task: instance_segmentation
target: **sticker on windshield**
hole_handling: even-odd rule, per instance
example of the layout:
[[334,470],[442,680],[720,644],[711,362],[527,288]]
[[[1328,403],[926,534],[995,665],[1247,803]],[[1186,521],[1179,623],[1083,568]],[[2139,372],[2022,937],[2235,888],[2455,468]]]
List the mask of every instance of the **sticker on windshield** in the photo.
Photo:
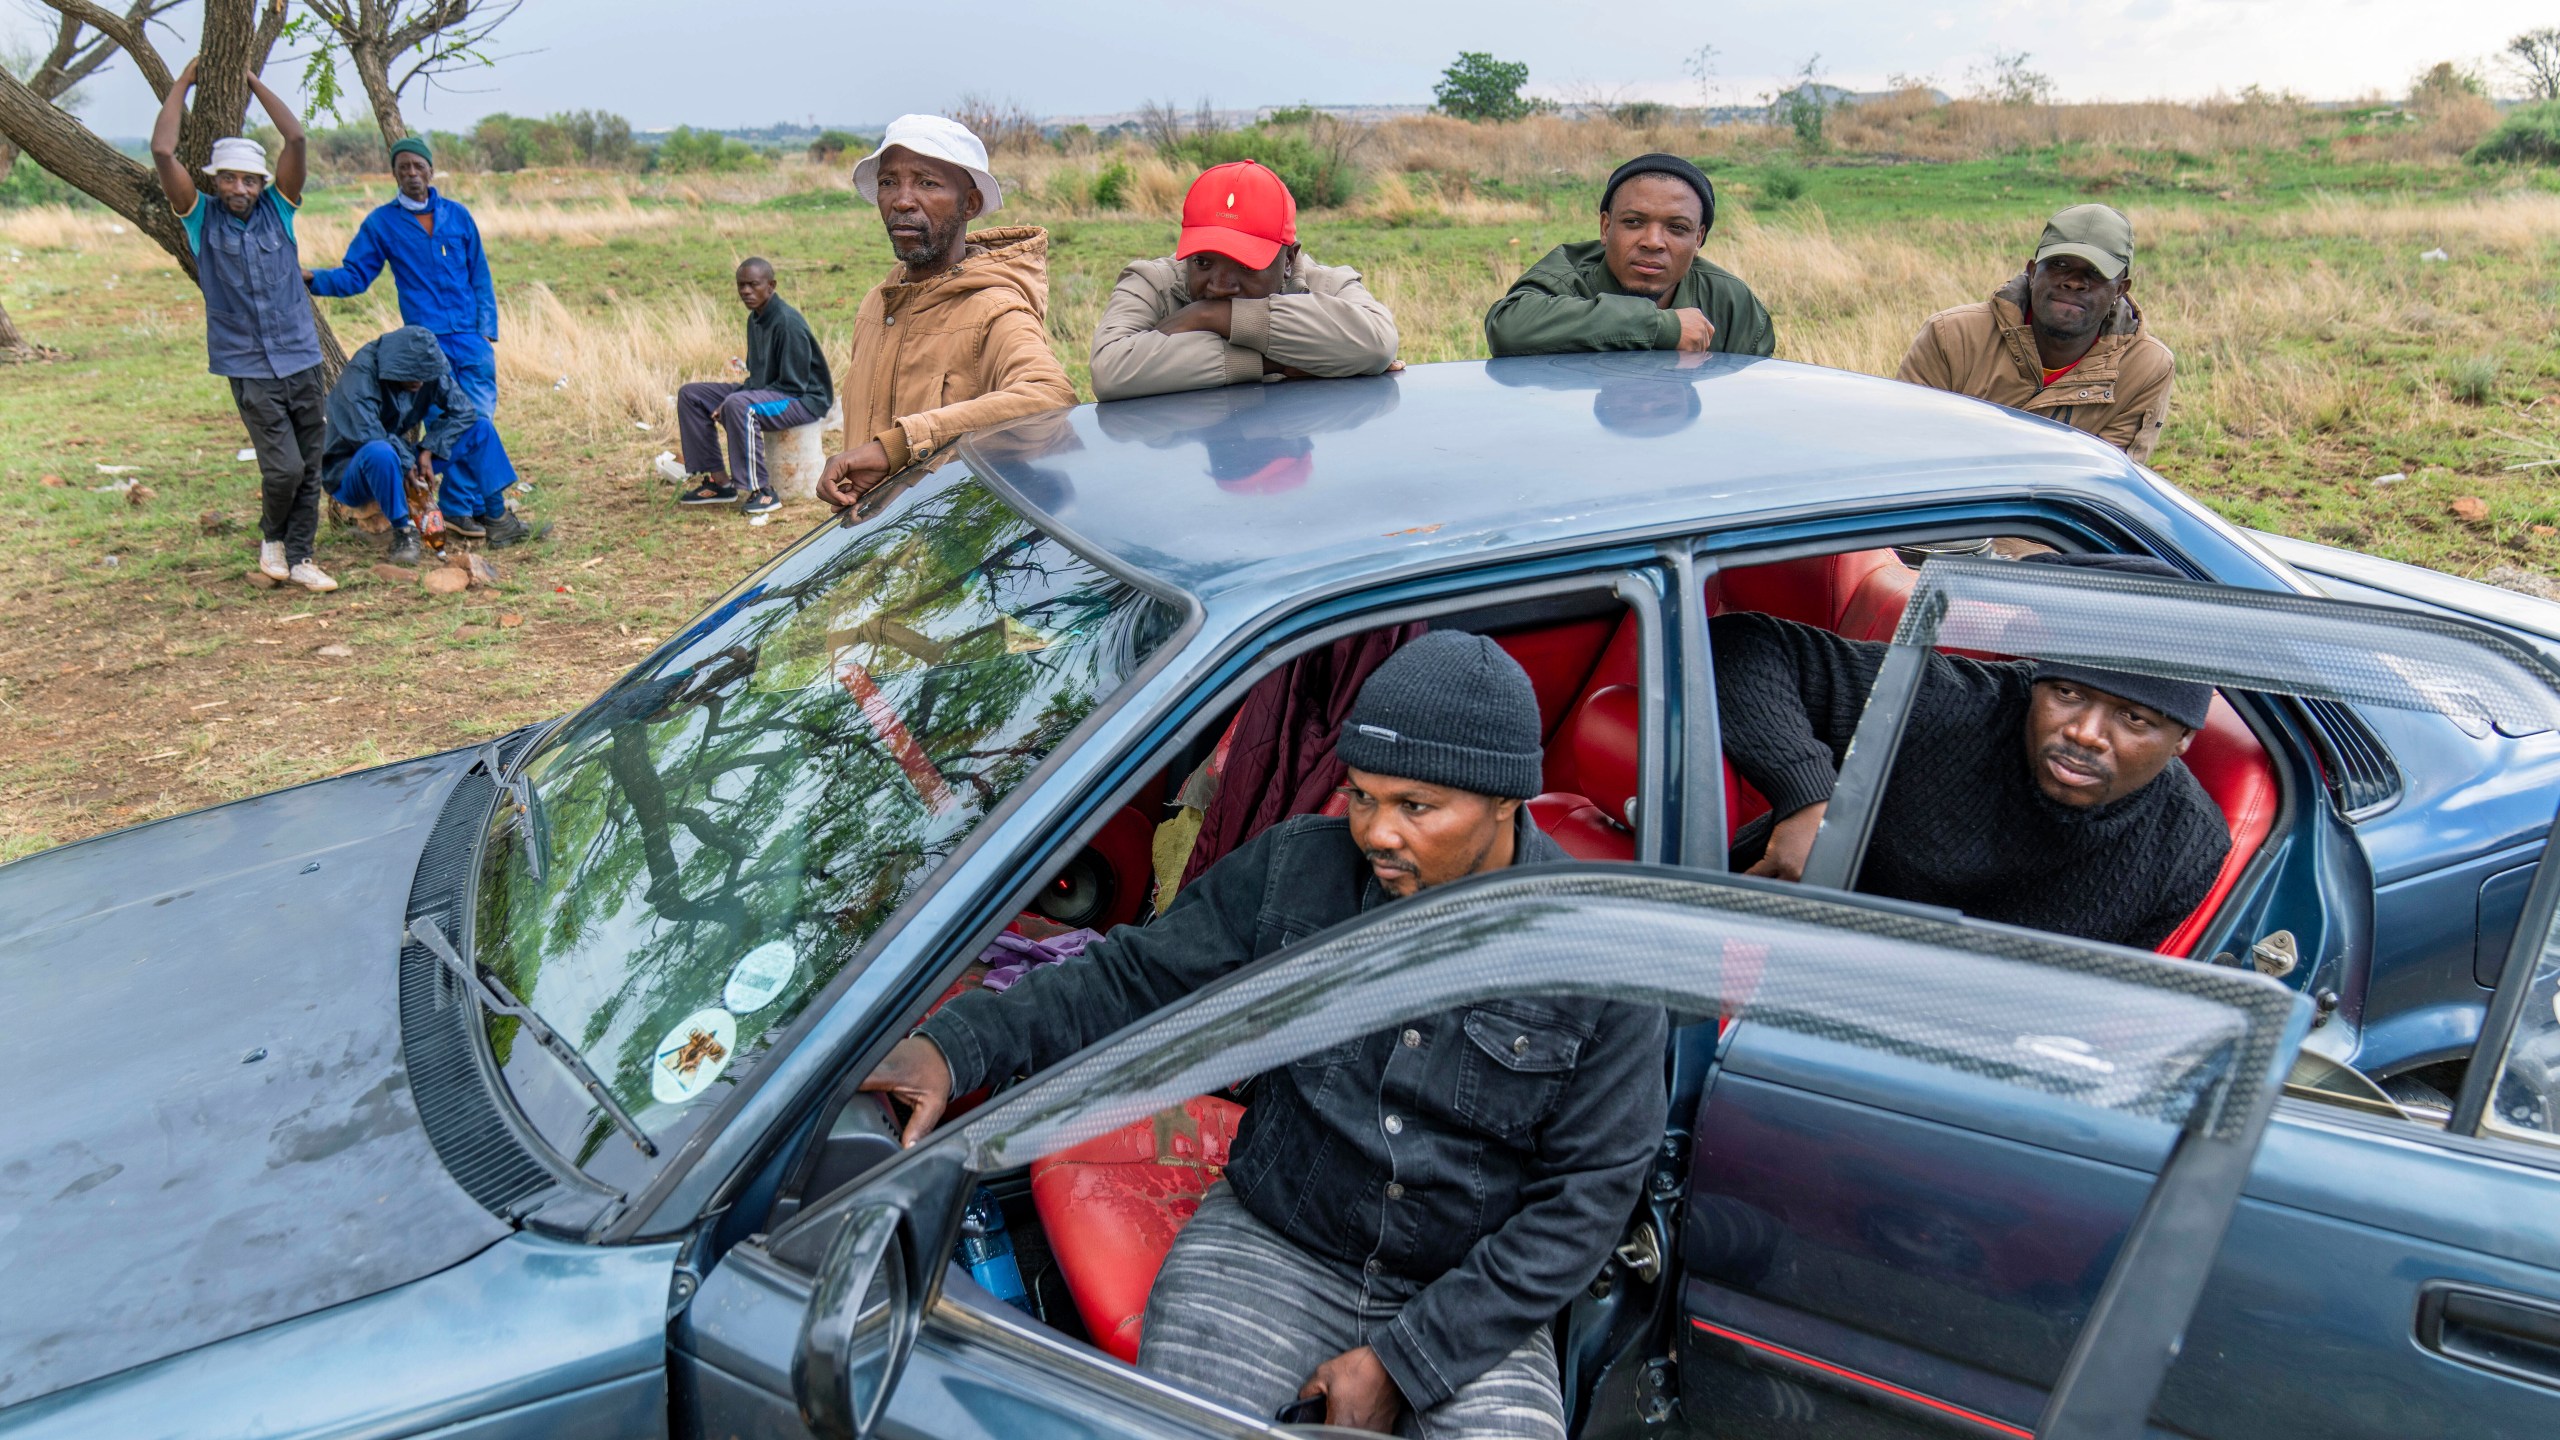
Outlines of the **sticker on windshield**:
[[772,1003],[790,983],[797,970],[796,957],[788,942],[770,941],[749,951],[734,967],[724,988],[723,1003],[732,1014],[751,1013]]
[[714,1006],[696,1012],[677,1024],[657,1046],[650,1071],[653,1096],[662,1103],[672,1104],[690,1100],[708,1088],[725,1069],[736,1045],[736,1020],[729,1011]]

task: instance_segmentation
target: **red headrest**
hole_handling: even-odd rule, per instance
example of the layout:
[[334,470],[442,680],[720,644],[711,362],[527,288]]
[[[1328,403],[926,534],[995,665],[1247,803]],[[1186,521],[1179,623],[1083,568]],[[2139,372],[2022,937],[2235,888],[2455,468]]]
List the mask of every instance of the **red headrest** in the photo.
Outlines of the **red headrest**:
[[1614,822],[1631,825],[1629,802],[1639,793],[1639,745],[1640,711],[1637,688],[1629,685],[1611,685],[1594,692],[1568,718],[1560,741],[1570,745],[1576,780],[1581,793]]

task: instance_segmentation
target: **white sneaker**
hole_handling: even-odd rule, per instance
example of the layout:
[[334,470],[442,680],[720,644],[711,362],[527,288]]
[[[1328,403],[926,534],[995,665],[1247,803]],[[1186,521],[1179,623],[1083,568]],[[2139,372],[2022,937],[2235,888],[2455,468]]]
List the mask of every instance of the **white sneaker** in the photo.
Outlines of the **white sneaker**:
[[290,579],[291,573],[286,561],[286,551],[283,543],[262,541],[260,548],[259,568],[262,573],[280,582]]
[[324,593],[338,589],[338,583],[318,567],[315,561],[306,560],[291,567],[287,578],[293,583],[313,592]]

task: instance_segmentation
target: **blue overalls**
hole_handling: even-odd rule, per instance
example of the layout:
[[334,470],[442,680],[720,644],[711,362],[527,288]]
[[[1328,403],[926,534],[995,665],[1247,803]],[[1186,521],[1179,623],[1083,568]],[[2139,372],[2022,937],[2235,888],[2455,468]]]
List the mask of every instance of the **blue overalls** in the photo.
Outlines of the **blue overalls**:
[[392,269],[403,323],[432,330],[447,358],[457,388],[471,398],[481,423],[454,446],[449,467],[441,464],[440,507],[453,516],[493,519],[505,513],[504,491],[519,478],[493,425],[497,398],[493,343],[499,326],[492,277],[476,225],[466,208],[430,189],[427,216],[433,221],[431,231],[395,200],[368,213],[338,268],[316,271],[309,289],[321,297],[346,298],[365,292],[386,264]]

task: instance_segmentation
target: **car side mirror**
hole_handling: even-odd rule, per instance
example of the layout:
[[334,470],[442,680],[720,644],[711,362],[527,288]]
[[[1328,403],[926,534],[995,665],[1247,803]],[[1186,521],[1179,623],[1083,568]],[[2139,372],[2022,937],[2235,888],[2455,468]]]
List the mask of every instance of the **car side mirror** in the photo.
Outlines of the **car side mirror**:
[[823,1256],[792,1360],[792,1388],[803,1421],[813,1434],[828,1440],[871,1440],[921,1329],[921,1318],[936,1297],[975,1176],[960,1146],[946,1143],[917,1153],[846,1200],[847,1216]]

